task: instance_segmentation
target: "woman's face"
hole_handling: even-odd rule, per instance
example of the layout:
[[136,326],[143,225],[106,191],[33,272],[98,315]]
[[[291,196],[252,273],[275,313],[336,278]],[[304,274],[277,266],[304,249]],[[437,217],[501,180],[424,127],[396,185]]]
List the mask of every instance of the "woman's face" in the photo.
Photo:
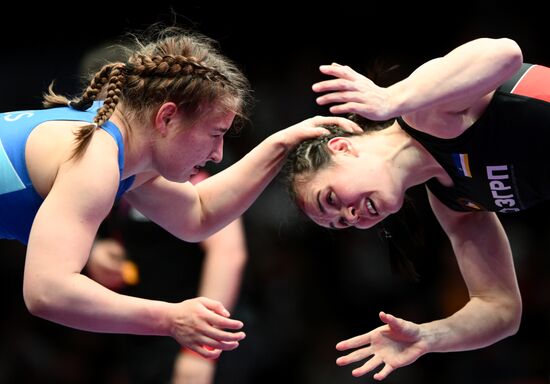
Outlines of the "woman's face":
[[339,153],[332,155],[333,164],[307,176],[296,184],[296,191],[299,203],[306,215],[319,225],[330,228],[339,228],[354,227],[362,229],[370,228],[391,214],[396,212],[402,207],[404,196],[404,191],[400,184],[394,179],[390,164],[381,157],[374,154],[370,155],[359,153]]
[[158,145],[155,154],[155,167],[162,176],[169,180],[180,182],[186,181],[195,174],[210,161],[217,163],[221,161],[223,156],[223,136],[229,130],[235,117],[233,112],[213,112],[204,115],[191,126],[179,115],[172,117],[171,126],[166,136],[162,140],[162,144]]

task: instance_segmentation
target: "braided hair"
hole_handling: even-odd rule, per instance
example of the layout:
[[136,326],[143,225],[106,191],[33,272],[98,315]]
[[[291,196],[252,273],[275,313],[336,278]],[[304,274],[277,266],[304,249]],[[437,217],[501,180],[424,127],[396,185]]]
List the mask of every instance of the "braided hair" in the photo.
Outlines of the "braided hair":
[[339,125],[331,125],[323,126],[331,133],[311,139],[305,140],[290,152],[284,167],[284,173],[286,176],[286,183],[289,194],[294,202],[297,203],[297,197],[296,188],[299,183],[308,182],[307,177],[315,172],[328,166],[332,163],[332,157],[327,145],[332,138],[339,137],[347,137],[356,136],[384,129],[393,124],[394,119],[383,121],[373,121],[356,114],[352,114],[347,117],[363,128],[364,133],[358,133],[345,131]]
[[[345,131],[337,125],[322,126],[331,133],[311,139],[305,140],[290,153],[284,166],[285,180],[290,197],[296,205],[300,206],[297,188],[300,184],[307,183],[316,172],[329,166],[332,162],[332,156],[327,144],[333,137],[347,137],[356,136],[384,129],[393,124],[394,119],[381,122],[377,122],[366,119],[358,115],[350,115],[349,118],[359,124],[363,129],[365,133],[356,133]],[[412,262],[407,255],[414,249],[418,249],[422,244],[423,234],[419,232],[420,225],[407,226],[407,222],[415,222],[417,218],[415,210],[409,199],[405,199],[406,203],[400,212],[385,219],[383,224],[379,222],[378,227],[379,235],[387,245],[390,264],[392,270],[415,282],[419,277]]]
[[297,203],[298,197],[296,192],[296,188],[298,183],[307,181],[307,175],[308,175],[326,167],[332,163],[332,157],[327,144],[332,138],[339,137],[348,137],[358,135],[358,133],[349,132],[344,130],[338,125],[326,125],[322,127],[326,129],[331,133],[310,139],[305,140],[289,153],[284,167],[284,171],[286,178],[287,189],[293,201]]
[[70,100],[66,97],[55,94],[51,84],[42,104],[47,108],[65,106],[84,111],[90,108],[95,100],[103,100],[103,104],[98,110],[92,124],[80,127],[76,134],[76,146],[72,157],[80,158],[89,144],[94,132],[110,118],[119,104],[123,104],[125,112],[142,121],[148,121],[156,108],[166,102],[173,102],[192,119],[198,119],[214,105],[224,111],[236,113],[235,126],[247,119],[247,109],[251,96],[250,86],[248,80],[232,61],[220,53],[215,41],[201,34],[174,27],[169,27],[153,33],[150,38],[135,38],[133,48],[125,48],[126,56],[124,60],[106,64],[94,74],[80,97]]

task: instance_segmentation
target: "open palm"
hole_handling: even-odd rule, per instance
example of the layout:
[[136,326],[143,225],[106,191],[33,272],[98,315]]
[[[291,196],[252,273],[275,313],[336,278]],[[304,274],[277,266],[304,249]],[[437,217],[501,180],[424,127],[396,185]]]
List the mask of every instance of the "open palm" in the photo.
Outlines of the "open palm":
[[369,358],[362,366],[352,371],[353,375],[357,377],[366,374],[380,365],[384,364],[383,368],[372,377],[381,381],[397,368],[410,364],[426,353],[427,348],[420,335],[420,328],[418,324],[408,321],[380,312],[380,318],[385,324],[365,334],[337,343],[336,348],[341,351],[358,348],[354,351],[337,359],[337,364],[342,366]]

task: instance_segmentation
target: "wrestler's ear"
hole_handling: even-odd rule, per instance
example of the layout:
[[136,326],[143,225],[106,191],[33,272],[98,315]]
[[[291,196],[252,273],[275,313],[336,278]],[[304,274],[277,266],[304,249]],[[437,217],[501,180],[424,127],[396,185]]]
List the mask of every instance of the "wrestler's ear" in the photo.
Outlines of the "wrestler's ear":
[[171,102],[168,102],[161,105],[157,111],[155,118],[155,128],[163,137],[167,134],[170,121],[174,118],[177,113],[177,107],[175,103]]
[[328,140],[327,147],[332,154],[349,154],[357,157],[357,150],[354,146],[351,140],[347,137],[335,137]]

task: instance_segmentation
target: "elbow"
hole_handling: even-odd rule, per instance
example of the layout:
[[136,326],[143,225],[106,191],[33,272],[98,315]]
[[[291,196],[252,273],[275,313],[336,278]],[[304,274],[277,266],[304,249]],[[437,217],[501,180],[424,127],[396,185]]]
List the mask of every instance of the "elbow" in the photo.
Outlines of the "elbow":
[[497,40],[497,43],[495,49],[502,58],[502,62],[507,73],[511,76],[515,74],[521,67],[523,63],[523,56],[522,51],[519,45],[514,40],[507,38],[502,38]]
[[190,243],[196,243],[200,242],[204,240],[209,236],[201,232],[193,232],[187,231],[184,233],[180,233],[180,234],[176,236],[181,240]]
[[35,279],[31,282],[25,281],[23,287],[23,295],[25,306],[32,315],[43,318],[48,318],[48,314],[52,312],[55,301],[51,294],[56,291],[47,283],[38,279]]
[[196,243],[204,241],[215,233],[221,229],[217,226],[207,225],[203,222],[193,227],[186,227],[183,231],[183,229],[176,233],[172,232],[173,234],[181,240],[192,243]]
[[521,322],[522,314],[522,304],[521,299],[519,296],[518,298],[509,302],[504,305],[502,310],[503,316],[502,315],[506,335],[505,333],[504,337],[512,336],[516,334],[519,330]]
[[522,310],[521,299],[519,303],[519,304],[515,310],[513,316],[511,320],[511,327],[510,325],[511,334],[509,335],[515,335],[519,330],[521,322],[522,314]]
[[32,315],[40,317],[44,317],[44,315],[47,311],[47,307],[48,307],[47,303],[48,301],[41,292],[33,289],[24,289],[23,294],[24,302],[27,309]]
[[183,241],[191,243],[195,243],[203,241],[206,237],[204,227],[200,225],[198,225],[191,227],[188,225],[184,227],[174,228],[165,228],[170,233],[179,239]]
[[206,239],[215,232],[218,228],[212,228],[212,226],[206,223],[205,220],[200,220],[193,223],[193,224],[189,221],[186,222],[184,226],[178,228],[175,232],[169,231],[174,235],[181,240],[192,243],[197,243],[202,241]]

